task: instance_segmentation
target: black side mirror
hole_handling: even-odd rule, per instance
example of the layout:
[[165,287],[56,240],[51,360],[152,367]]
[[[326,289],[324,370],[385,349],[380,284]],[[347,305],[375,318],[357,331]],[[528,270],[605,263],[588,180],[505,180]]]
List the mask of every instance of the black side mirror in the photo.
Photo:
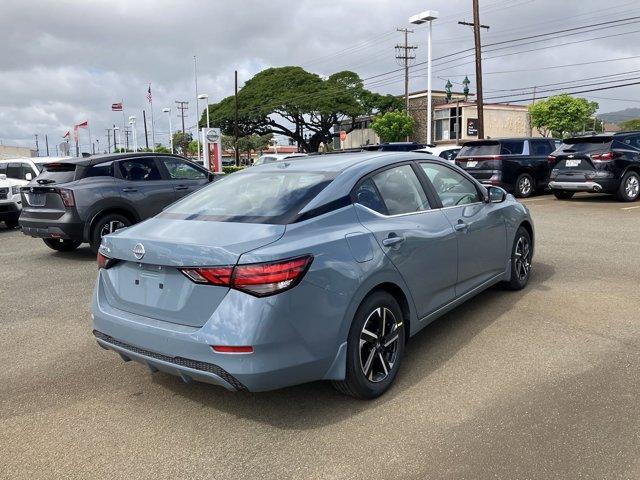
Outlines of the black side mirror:
[[215,176],[214,173],[210,172],[208,174],[208,180],[209,182],[213,182],[215,180]]
[[499,187],[495,186],[487,186],[488,198],[488,203],[501,203],[506,200],[507,192],[503,189]]

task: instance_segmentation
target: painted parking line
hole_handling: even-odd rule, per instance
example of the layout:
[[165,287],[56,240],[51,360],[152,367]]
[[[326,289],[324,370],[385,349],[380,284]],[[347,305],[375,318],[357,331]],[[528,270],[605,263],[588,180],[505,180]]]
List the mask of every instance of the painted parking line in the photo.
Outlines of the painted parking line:
[[640,205],[636,206],[628,207],[624,207],[620,209],[622,210],[629,210],[636,209],[640,208]]

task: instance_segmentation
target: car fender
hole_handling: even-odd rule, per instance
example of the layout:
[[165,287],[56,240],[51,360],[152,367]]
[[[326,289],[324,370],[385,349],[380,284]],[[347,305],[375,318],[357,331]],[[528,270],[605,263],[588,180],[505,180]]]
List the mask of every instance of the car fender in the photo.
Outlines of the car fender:
[[83,236],[85,240],[89,239],[91,227],[96,219],[105,212],[111,210],[122,210],[128,212],[134,220],[134,223],[138,223],[141,220],[139,215],[133,204],[123,199],[110,197],[112,198],[104,198],[96,202],[91,208],[86,216],[86,220],[84,225]]

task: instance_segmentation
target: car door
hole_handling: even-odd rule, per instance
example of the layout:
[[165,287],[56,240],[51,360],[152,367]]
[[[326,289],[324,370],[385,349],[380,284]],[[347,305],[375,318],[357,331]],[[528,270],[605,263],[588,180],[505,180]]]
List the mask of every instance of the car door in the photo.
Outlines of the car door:
[[410,291],[420,319],[425,317],[454,298],[457,275],[457,256],[456,235],[451,225],[440,209],[432,209],[432,204],[418,176],[417,167],[412,163],[405,163],[379,170],[361,179],[354,189],[353,198],[360,222],[374,235],[380,247],[402,276]]
[[142,220],[158,214],[165,207],[177,199],[172,180],[163,175],[164,170],[159,167],[156,158],[149,156],[144,157],[128,158],[118,161],[117,170],[119,181],[119,191],[122,196],[135,207]]
[[209,175],[206,170],[177,157],[161,156],[159,158],[169,178],[172,182],[176,194],[176,198],[180,198],[189,194],[197,190],[209,182]]
[[507,255],[506,238],[506,224],[499,204],[485,203],[484,193],[477,183],[453,168],[439,162],[421,161],[420,165],[439,200],[444,214],[456,232],[458,251],[458,266],[456,296],[461,296],[505,271]]
[[530,153],[536,186],[541,187],[545,187],[549,181],[550,170],[551,170],[548,158],[553,151],[554,142],[548,139],[529,139],[530,149]]

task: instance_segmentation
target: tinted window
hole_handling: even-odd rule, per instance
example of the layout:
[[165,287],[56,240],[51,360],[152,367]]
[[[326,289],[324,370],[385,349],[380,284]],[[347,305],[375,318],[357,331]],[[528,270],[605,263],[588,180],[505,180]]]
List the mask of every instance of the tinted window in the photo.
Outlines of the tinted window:
[[215,182],[180,201],[167,209],[162,215],[172,218],[187,218],[197,220],[209,220],[238,222],[283,224],[292,222],[303,207],[331,182],[332,176],[322,172],[252,172],[248,171],[231,175]]
[[549,155],[553,150],[552,143],[547,140],[530,140],[530,155],[544,156]]
[[472,182],[456,171],[443,165],[428,163],[422,163],[420,164],[434,187],[444,207],[469,204],[481,201],[480,196],[473,182]]
[[418,179],[410,165],[405,165],[388,169],[373,176],[372,179],[385,205],[389,215],[395,215],[426,210],[430,208],[426,195]]
[[145,181],[160,180],[161,176],[154,159],[150,158],[138,158],[140,159],[123,160],[119,162],[119,166],[122,177],[126,180],[135,181]]
[[195,167],[180,159],[168,157],[160,157],[167,169],[171,179],[203,179],[207,177],[207,174],[202,170]]
[[458,155],[462,157],[469,156],[481,156],[498,155],[500,152],[500,143],[493,141],[488,142],[473,143],[463,146]]
[[640,149],[640,136],[635,135],[631,135],[626,137],[625,136],[621,143],[624,143],[626,147],[631,147],[635,149]]
[[500,141],[500,155],[522,154],[524,149],[524,141]]
[[69,163],[50,163],[45,165],[44,166],[44,170],[37,178],[37,182],[41,184],[55,183],[60,184],[70,182],[75,179],[75,175],[76,165]]
[[6,174],[8,178],[17,179],[24,179],[24,176],[22,172],[22,164],[20,163],[9,163],[7,167],[7,169]]
[[559,153],[576,153],[597,152],[606,151],[611,149],[612,137],[582,137],[580,138],[566,139],[559,148]]
[[0,174],[5,174],[6,176],[7,168],[7,164],[5,163],[0,163]]
[[98,164],[89,167],[85,175],[87,177],[96,177],[113,176],[113,162],[106,162]]
[[388,215],[386,207],[372,179],[369,178],[360,184],[355,193],[355,201],[360,204],[369,208],[381,214]]

